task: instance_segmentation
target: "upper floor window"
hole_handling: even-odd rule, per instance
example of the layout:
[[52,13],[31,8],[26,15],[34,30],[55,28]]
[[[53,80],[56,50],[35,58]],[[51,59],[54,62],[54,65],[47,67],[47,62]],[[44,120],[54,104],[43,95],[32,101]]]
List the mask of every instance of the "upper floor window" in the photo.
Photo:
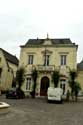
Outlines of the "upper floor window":
[[47,65],[48,67],[49,63],[49,59],[50,55],[44,55],[44,65]]
[[29,55],[28,58],[28,64],[33,64],[33,58],[34,56],[33,55]]
[[61,55],[61,65],[66,65],[66,57],[68,56],[64,55]]
[[27,78],[26,86],[26,90],[30,90],[31,86],[31,78],[29,78],[31,77]]

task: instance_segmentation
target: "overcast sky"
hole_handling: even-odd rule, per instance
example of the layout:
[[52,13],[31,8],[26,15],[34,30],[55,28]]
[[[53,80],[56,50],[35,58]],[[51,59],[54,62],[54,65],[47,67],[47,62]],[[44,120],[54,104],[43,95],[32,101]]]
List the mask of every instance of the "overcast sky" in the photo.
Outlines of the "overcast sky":
[[46,38],[46,34],[48,33],[50,38],[70,38],[72,42],[74,42],[79,45],[78,50],[78,57],[77,59],[79,63],[82,60],[83,56],[83,48],[82,44],[83,40],[83,4],[82,0],[0,0],[0,48],[2,48],[15,55],[16,54],[19,58],[20,50],[20,45],[24,45],[27,41],[28,39],[37,38]]

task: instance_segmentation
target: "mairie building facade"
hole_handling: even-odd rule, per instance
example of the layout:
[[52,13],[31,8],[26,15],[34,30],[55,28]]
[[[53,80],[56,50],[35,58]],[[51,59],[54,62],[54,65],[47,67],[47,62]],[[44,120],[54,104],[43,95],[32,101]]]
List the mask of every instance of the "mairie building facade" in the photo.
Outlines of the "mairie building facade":
[[36,95],[39,96],[45,96],[47,93],[47,88],[50,86],[54,86],[53,82],[52,81],[52,75],[53,71],[58,70],[59,70],[61,75],[59,83],[59,87],[63,88],[63,90],[65,93],[69,86],[68,85],[68,75],[69,69],[76,69],[77,71],[77,50],[78,46],[69,39],[51,39],[47,37],[46,39],[29,39],[27,43],[26,44],[21,46],[20,59],[19,67],[20,66],[24,66],[25,70],[26,70],[25,75],[25,80],[23,85],[22,88],[25,92],[30,92],[32,90],[33,82],[31,75],[34,68],[36,68],[36,69],[38,73],[37,82],[36,91]]

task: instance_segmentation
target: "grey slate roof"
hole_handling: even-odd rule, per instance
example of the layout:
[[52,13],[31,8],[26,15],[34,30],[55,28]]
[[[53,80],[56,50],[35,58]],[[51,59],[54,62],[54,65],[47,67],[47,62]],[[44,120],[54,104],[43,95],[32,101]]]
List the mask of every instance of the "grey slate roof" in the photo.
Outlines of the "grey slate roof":
[[81,62],[77,64],[77,70],[83,71],[83,59]]
[[[64,39],[49,39],[47,40],[51,40],[52,44],[73,44],[69,38],[68,39],[66,38]],[[39,45],[43,44],[46,39],[29,39],[25,45],[25,46],[32,45]]]
[[8,61],[14,64],[18,65],[19,61],[16,56],[13,55],[4,50],[5,49],[0,48],[0,51],[1,49],[3,53],[6,60],[7,61]]

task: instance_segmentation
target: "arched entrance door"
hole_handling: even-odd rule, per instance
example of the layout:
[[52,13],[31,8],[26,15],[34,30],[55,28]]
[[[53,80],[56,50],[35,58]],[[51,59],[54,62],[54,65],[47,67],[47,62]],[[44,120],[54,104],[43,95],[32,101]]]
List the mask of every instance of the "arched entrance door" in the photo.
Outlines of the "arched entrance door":
[[45,76],[41,79],[41,81],[40,92],[40,96],[47,96],[47,90],[49,86],[49,78]]

